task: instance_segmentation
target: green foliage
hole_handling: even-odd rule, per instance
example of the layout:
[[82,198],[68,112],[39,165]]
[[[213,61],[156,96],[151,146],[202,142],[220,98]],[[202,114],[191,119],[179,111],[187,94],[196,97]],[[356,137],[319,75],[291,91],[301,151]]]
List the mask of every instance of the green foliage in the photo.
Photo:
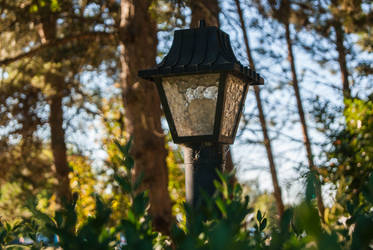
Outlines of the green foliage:
[[[79,195],[75,194],[73,204],[68,204],[51,216],[37,209],[36,203],[29,204],[30,209],[34,216],[30,219],[25,219],[12,224],[4,221],[0,223],[0,249],[14,247],[26,247],[30,249],[40,249],[48,246],[59,247],[63,249],[202,249],[333,249],[369,249],[372,242],[373,213],[371,209],[373,202],[373,175],[370,175],[361,192],[364,202],[356,203],[350,202],[344,214],[346,221],[339,223],[339,227],[329,224],[322,223],[314,202],[314,174],[310,173],[307,182],[304,201],[298,205],[285,211],[278,225],[268,228],[266,215],[259,210],[254,214],[254,209],[249,206],[249,197],[243,194],[241,186],[230,181],[231,175],[219,173],[220,180],[215,180],[216,192],[211,198],[204,194],[203,201],[199,207],[193,208],[185,204],[184,208],[186,214],[187,222],[185,227],[175,224],[172,229],[170,237],[162,235],[153,229],[151,218],[148,212],[149,201],[146,191],[140,191],[141,175],[137,180],[133,180],[132,171],[135,163],[128,153],[131,145],[131,139],[125,146],[116,141],[119,154],[117,158],[121,162],[123,170],[114,176],[124,195],[129,196],[129,205],[125,207],[125,214],[122,219],[111,222],[112,211],[109,204],[105,203],[98,195],[94,195],[95,203],[94,215],[90,216],[80,226],[78,222],[77,201]],[[18,240],[23,237],[31,240],[29,245],[21,244]],[[40,236],[47,237],[48,241],[41,241]],[[54,240],[56,235],[58,240]]]
[[[172,140],[170,134],[167,136],[166,149],[168,149],[168,155],[166,159],[168,171],[169,178],[168,185],[169,194],[173,204],[172,209],[173,215],[178,216],[183,215],[183,205],[185,201],[185,175],[184,170],[179,166],[183,163],[183,158],[180,147],[174,149],[168,145],[168,141]],[[182,219],[185,221],[185,218]]]
[[11,245],[13,241],[15,241],[20,233],[21,229],[21,224],[22,223],[18,222],[14,224],[11,224],[5,221],[1,221],[0,219],[0,249],[1,249],[6,245]]
[[[242,190],[239,184],[231,185],[227,176],[220,174],[221,182],[216,181],[215,183],[217,190],[213,197],[206,197],[205,195],[203,206],[195,210],[186,204],[187,226],[185,231],[174,225],[172,232],[172,237],[178,249],[246,249],[253,243],[250,231],[246,230],[246,220],[248,215],[253,212],[253,208],[249,208],[249,196],[242,197]],[[266,226],[261,222],[262,228]]]
[[93,194],[95,193],[95,187],[97,182],[97,178],[92,169],[89,160],[85,157],[77,155],[69,156],[69,164],[72,169],[70,173],[70,184],[72,192],[76,192],[79,196],[76,206],[76,210],[78,218],[78,227],[85,221],[90,214],[94,214],[95,204],[95,198]]
[[357,207],[364,204],[367,212],[371,207],[367,201],[371,201],[367,192],[370,193],[370,181],[372,177],[373,163],[373,104],[372,100],[363,100],[355,98],[356,99],[346,100],[345,103],[346,107],[344,112],[346,123],[340,130],[331,135],[331,139],[333,142],[333,148],[327,154],[329,162],[324,169],[324,178],[326,178],[337,187],[337,193],[336,197],[337,201],[336,205],[340,205],[338,211],[342,214],[346,212],[351,213],[351,211],[344,211],[352,207]]
[[148,204],[149,200],[145,191],[139,193],[138,189],[141,183],[142,175],[141,175],[134,181],[132,181],[132,170],[134,166],[134,161],[129,155],[129,150],[131,146],[132,140],[131,138],[125,146],[122,146],[119,142],[115,142],[124,158],[122,162],[126,169],[126,175],[122,177],[116,174],[115,178],[120,185],[124,193],[129,194],[130,198],[130,205],[127,211],[127,215],[125,219],[123,219],[117,227],[118,232],[122,233],[126,239],[126,244],[122,249],[152,249],[153,244],[157,237],[157,233],[153,231],[151,223],[151,218],[147,211]]
[[[346,99],[344,113],[345,123],[337,130],[327,129],[325,130],[332,143],[333,146],[326,151],[327,162],[321,172],[325,181],[332,183],[336,190],[335,201],[332,207],[327,209],[326,226],[329,231],[333,231],[337,237],[339,242],[344,248],[359,249],[368,249],[371,247],[373,236],[367,228],[372,225],[372,207],[373,209],[372,196],[373,178],[372,171],[373,167],[372,163],[373,151],[373,103],[371,99],[364,100],[357,98],[352,99]],[[329,117],[327,110],[320,110],[324,117]],[[328,123],[326,119],[326,126],[323,127],[328,127]]]

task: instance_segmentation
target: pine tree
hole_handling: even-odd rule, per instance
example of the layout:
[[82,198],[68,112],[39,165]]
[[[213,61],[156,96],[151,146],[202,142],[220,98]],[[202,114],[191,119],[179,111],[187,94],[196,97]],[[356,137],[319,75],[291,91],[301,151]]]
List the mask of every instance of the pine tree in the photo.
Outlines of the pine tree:
[[[3,14],[1,17],[4,22],[1,35],[8,41],[2,48],[2,54],[0,60],[0,66],[10,76],[3,81],[9,87],[20,85],[19,89],[34,89],[33,100],[30,92],[24,92],[17,97],[17,101],[21,100],[25,94],[29,102],[22,107],[32,112],[32,116],[25,117],[29,120],[35,122],[34,126],[42,125],[48,123],[50,130],[50,146],[53,157],[55,173],[57,180],[56,193],[60,203],[71,201],[72,197],[68,177],[70,170],[68,163],[64,121],[64,106],[63,101],[68,99],[73,100],[71,96],[73,92],[81,94],[85,101],[90,100],[81,90],[79,75],[87,64],[97,67],[97,62],[102,61],[103,56],[98,51],[94,53],[91,49],[100,43],[88,43],[100,37],[110,37],[111,34],[104,32],[95,32],[93,25],[99,25],[103,20],[99,11],[96,16],[85,17],[83,13],[86,6],[84,4],[76,6],[70,1],[59,2],[51,1],[29,2],[24,4],[12,1],[2,1],[0,7]],[[41,103],[49,106],[49,117],[41,120],[39,116],[44,114],[45,110],[36,110],[32,107]],[[6,103],[12,96],[11,92],[4,93],[3,101]],[[21,135],[24,141],[32,137],[33,133]],[[12,107],[21,106],[16,103]]]
[[[292,10],[291,1],[285,0],[280,1],[268,1],[266,4],[268,5],[268,9],[262,6],[259,6],[263,3],[256,2],[259,7],[261,14],[265,16],[270,17],[276,20],[284,27],[285,31],[285,38],[287,46],[288,58],[289,63],[292,77],[292,85],[294,90],[300,122],[302,127],[303,138],[303,142],[306,149],[306,154],[308,162],[309,169],[316,174],[318,174],[318,169],[314,162],[311,141],[309,136],[308,127],[305,116],[302,101],[297,73],[293,48],[293,44],[291,34],[290,20],[292,16]],[[323,201],[321,189],[321,184],[318,177],[315,184],[316,195],[319,212],[323,220],[324,215],[325,207]]]

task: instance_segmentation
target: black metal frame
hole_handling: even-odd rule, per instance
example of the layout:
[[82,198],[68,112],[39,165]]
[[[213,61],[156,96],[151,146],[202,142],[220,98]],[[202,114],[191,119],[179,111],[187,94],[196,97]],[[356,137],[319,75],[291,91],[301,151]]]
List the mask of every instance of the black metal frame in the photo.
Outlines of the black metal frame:
[[[176,144],[193,144],[207,142],[229,144],[233,144],[234,141],[249,85],[259,85],[264,84],[263,78],[254,71],[242,65],[236,58],[233,52],[228,35],[216,27],[205,27],[202,21],[198,29],[188,29],[175,31],[174,39],[171,49],[162,62],[151,69],[141,70],[137,73],[142,78],[154,81],[156,83],[163,108],[173,139]],[[162,84],[162,78],[174,76],[204,74],[210,74],[213,73],[219,73],[220,77],[218,89],[218,95],[216,108],[213,135],[188,136],[179,136],[176,129],[175,125]],[[244,84],[244,94],[239,105],[239,111],[235,118],[233,131],[231,136],[225,136],[221,135],[222,118],[226,96],[226,80],[229,73],[243,80]]]
[[249,84],[245,83],[243,94],[239,106],[238,112],[235,118],[233,131],[231,136],[225,136],[221,134],[223,111],[224,113],[225,106],[224,108],[226,97],[226,83],[227,77],[230,73],[222,72],[219,77],[218,94],[215,113],[215,117],[213,133],[212,135],[186,136],[179,136],[175,125],[171,110],[170,111],[168,100],[162,85],[162,78],[155,79],[155,81],[159,94],[161,102],[170,130],[174,143],[179,144],[194,144],[204,142],[218,143],[229,144],[233,144],[234,142],[243,107],[245,102],[245,98],[247,93]]

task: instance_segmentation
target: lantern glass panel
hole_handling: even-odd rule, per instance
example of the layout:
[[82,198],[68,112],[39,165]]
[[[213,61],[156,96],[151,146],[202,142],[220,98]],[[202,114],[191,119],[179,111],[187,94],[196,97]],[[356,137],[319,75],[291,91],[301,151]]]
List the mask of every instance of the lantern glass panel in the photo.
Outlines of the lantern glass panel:
[[224,104],[221,133],[223,136],[227,136],[231,137],[233,135],[236,121],[236,118],[239,114],[240,103],[245,93],[244,94],[245,85],[244,81],[234,75],[228,74],[226,81],[226,94]]
[[168,77],[162,78],[162,84],[176,129],[178,136],[189,136],[212,135],[214,131],[214,125],[219,83],[220,78],[220,74],[203,74],[199,75],[191,75]]

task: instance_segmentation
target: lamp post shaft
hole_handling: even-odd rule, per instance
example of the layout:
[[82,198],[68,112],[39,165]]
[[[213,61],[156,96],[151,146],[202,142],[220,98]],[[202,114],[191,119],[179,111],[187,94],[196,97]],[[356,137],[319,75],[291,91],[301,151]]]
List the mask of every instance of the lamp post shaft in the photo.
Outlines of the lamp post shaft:
[[184,149],[185,176],[186,192],[186,200],[193,208],[199,205],[202,199],[201,190],[203,190],[210,197],[215,191],[214,180],[219,180],[216,170],[223,171],[226,157],[225,146],[221,144],[195,144],[191,145],[187,145]]

